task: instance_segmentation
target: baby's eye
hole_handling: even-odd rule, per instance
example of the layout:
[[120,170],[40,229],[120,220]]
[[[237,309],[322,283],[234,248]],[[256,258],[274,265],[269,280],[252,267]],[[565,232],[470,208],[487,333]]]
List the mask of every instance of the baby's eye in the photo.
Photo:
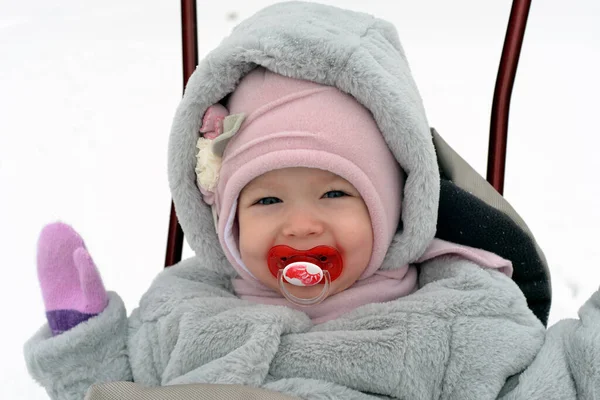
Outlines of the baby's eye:
[[337,190],[333,190],[328,192],[323,195],[323,198],[337,198],[347,196],[347,195],[345,192]]
[[273,197],[266,197],[258,200],[255,204],[262,205],[270,205],[282,202],[279,198]]

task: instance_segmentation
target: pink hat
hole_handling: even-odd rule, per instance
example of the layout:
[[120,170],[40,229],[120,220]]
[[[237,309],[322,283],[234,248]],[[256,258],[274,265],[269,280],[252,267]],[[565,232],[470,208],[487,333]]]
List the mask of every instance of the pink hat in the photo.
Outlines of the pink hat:
[[245,76],[230,97],[228,107],[231,114],[243,113],[247,116],[239,130],[227,145],[223,154],[222,163],[214,198],[218,221],[217,229],[220,242],[229,261],[244,279],[256,280],[241,261],[235,221],[238,197],[242,189],[253,179],[271,170],[292,167],[311,167],[330,171],[349,181],[360,193],[369,211],[374,237],[373,250],[369,264],[361,279],[371,276],[381,265],[393,237],[396,232],[400,218],[404,176],[400,167],[381,134],[370,112],[351,96],[334,87],[321,85],[313,82],[284,77],[260,67]]

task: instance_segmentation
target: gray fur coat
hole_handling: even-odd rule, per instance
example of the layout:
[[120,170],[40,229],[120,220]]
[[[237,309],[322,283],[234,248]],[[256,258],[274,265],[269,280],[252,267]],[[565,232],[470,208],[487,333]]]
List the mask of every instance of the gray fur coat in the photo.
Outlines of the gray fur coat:
[[152,386],[194,383],[224,383],[266,388],[308,399],[498,399],[546,400],[596,399],[600,392],[600,293],[596,293],[581,309],[580,320],[561,321],[547,331],[529,309],[522,293],[513,281],[500,272],[485,269],[458,258],[446,257],[431,261],[421,267],[420,290],[409,296],[387,303],[365,305],[337,319],[315,326],[305,314],[287,307],[250,304],[231,294],[230,277],[193,258],[161,272],[128,320],[122,300],[111,292],[109,306],[102,314],[56,337],[44,326],[26,345],[27,364],[33,377],[45,387],[52,398],[58,400],[80,400],[93,383],[126,380]]

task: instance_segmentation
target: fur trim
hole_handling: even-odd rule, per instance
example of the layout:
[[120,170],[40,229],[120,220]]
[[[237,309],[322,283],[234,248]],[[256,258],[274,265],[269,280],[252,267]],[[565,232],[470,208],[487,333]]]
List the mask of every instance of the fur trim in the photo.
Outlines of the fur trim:
[[115,292],[108,292],[109,303],[106,309],[98,315],[59,335],[53,337],[47,323],[24,345],[26,365],[31,376],[45,388],[52,399],[82,399],[90,386],[95,383],[115,381],[132,381],[132,374],[127,351],[128,321],[124,304]]

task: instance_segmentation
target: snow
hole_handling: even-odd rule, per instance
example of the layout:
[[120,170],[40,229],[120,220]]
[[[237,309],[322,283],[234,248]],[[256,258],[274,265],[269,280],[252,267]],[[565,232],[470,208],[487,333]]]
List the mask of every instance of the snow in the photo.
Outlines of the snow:
[[[88,3],[71,0],[14,2],[0,1],[0,239],[5,278],[0,281],[0,305],[3,317],[0,398],[47,399],[47,395],[27,374],[22,353],[23,344],[44,322],[45,316],[35,270],[36,237],[44,224],[59,219],[71,224],[82,234],[102,273],[107,288],[120,293],[130,311],[163,265],[170,203],[166,172],[166,147],[171,120],[182,92],[179,2],[129,0]],[[600,87],[600,3],[590,0],[567,3],[557,0],[533,3],[512,101],[505,194],[535,234],[548,259],[553,278],[554,299],[550,322],[577,316],[577,309],[600,285],[599,251],[596,229],[600,223],[597,149],[600,145],[596,120]],[[490,109],[500,52],[511,2],[451,1],[434,0],[390,2],[330,1],[326,3],[371,13],[391,20],[397,25],[432,124],[480,173],[485,174]],[[236,23],[271,2],[235,0],[198,5],[199,45],[201,56],[217,45]]]

